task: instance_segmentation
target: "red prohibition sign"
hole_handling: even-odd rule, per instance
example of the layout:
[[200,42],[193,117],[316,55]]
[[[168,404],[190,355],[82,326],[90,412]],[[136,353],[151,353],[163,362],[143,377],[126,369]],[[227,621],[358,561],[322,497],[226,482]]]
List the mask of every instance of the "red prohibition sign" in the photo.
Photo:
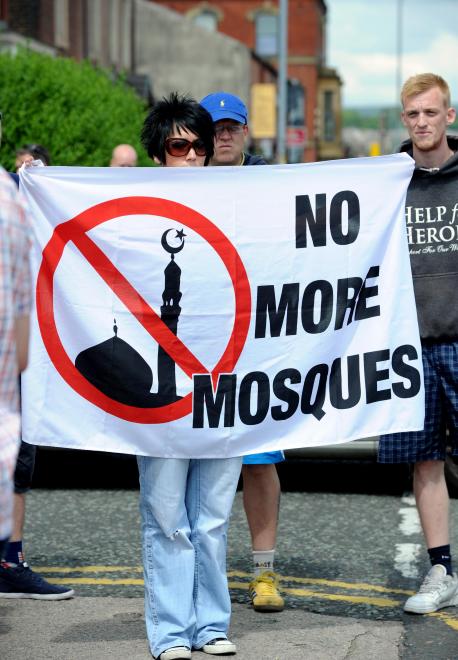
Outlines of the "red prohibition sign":
[[[162,423],[182,418],[192,412],[192,391],[177,402],[154,408],[143,408],[127,405],[108,397],[89,382],[77,369],[67,354],[59,336],[54,315],[54,275],[67,244],[71,241],[79,250],[100,276],[150,334],[190,378],[195,374],[211,373],[213,382],[217,382],[219,374],[232,372],[239,358],[247,337],[251,314],[251,292],[246,270],[235,248],[226,236],[208,219],[196,211],[184,205],[166,199],[136,196],[110,200],[96,205],[56,227],[51,238],[44,249],[37,279],[36,296],[38,322],[43,342],[50,358],[59,373],[71,388],[90,402],[105,411],[124,420],[147,424]],[[235,308],[233,328],[228,342],[217,364],[210,370],[205,367],[179,338],[171,332],[158,315],[86,233],[101,224],[118,217],[138,214],[160,216],[179,222],[199,234],[216,252],[225,266],[231,279],[235,296]]]

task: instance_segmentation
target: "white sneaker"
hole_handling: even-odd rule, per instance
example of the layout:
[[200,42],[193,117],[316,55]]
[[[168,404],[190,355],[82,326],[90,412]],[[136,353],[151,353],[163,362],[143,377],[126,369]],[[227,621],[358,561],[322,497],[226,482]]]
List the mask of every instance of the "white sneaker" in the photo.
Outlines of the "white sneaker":
[[220,638],[218,639],[213,639],[203,646],[201,650],[205,653],[215,655],[232,655],[236,654],[236,645],[227,639],[225,638]]
[[184,646],[175,646],[177,647],[172,647],[162,652],[159,657],[159,660],[190,660],[192,656],[191,655],[191,651],[188,647]]
[[419,614],[434,612],[442,608],[449,606],[458,605],[458,578],[456,574],[452,576],[446,573],[446,569],[441,563],[433,566],[427,574],[417,594],[409,598],[404,605],[404,611]]

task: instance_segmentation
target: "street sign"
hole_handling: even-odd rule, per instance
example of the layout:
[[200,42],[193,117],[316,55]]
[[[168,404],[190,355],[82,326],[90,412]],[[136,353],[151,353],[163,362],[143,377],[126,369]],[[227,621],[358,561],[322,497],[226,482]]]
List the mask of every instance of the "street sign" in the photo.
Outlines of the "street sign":
[[288,126],[286,134],[286,143],[287,147],[305,147],[307,140],[307,128],[304,126]]
[[277,119],[276,112],[276,85],[268,83],[254,83],[251,89],[251,105],[250,128],[251,136],[255,139],[261,139],[266,138],[271,139],[275,138],[277,129],[276,123]]

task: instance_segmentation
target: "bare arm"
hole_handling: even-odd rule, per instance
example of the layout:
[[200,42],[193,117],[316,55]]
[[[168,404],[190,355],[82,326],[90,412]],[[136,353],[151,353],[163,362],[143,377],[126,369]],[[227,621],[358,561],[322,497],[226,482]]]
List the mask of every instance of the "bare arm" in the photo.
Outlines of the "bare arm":
[[15,335],[17,352],[18,370],[19,373],[26,369],[28,358],[29,334],[29,315],[23,315],[15,319]]

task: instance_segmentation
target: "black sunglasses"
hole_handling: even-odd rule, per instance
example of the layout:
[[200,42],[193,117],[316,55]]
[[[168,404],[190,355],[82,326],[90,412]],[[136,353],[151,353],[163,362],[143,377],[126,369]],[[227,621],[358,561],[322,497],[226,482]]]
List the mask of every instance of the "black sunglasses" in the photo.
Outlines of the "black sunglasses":
[[165,149],[169,155],[177,157],[187,156],[192,147],[193,148],[197,156],[206,156],[207,152],[205,144],[202,139],[198,138],[192,142],[183,138],[167,138],[165,141]]

